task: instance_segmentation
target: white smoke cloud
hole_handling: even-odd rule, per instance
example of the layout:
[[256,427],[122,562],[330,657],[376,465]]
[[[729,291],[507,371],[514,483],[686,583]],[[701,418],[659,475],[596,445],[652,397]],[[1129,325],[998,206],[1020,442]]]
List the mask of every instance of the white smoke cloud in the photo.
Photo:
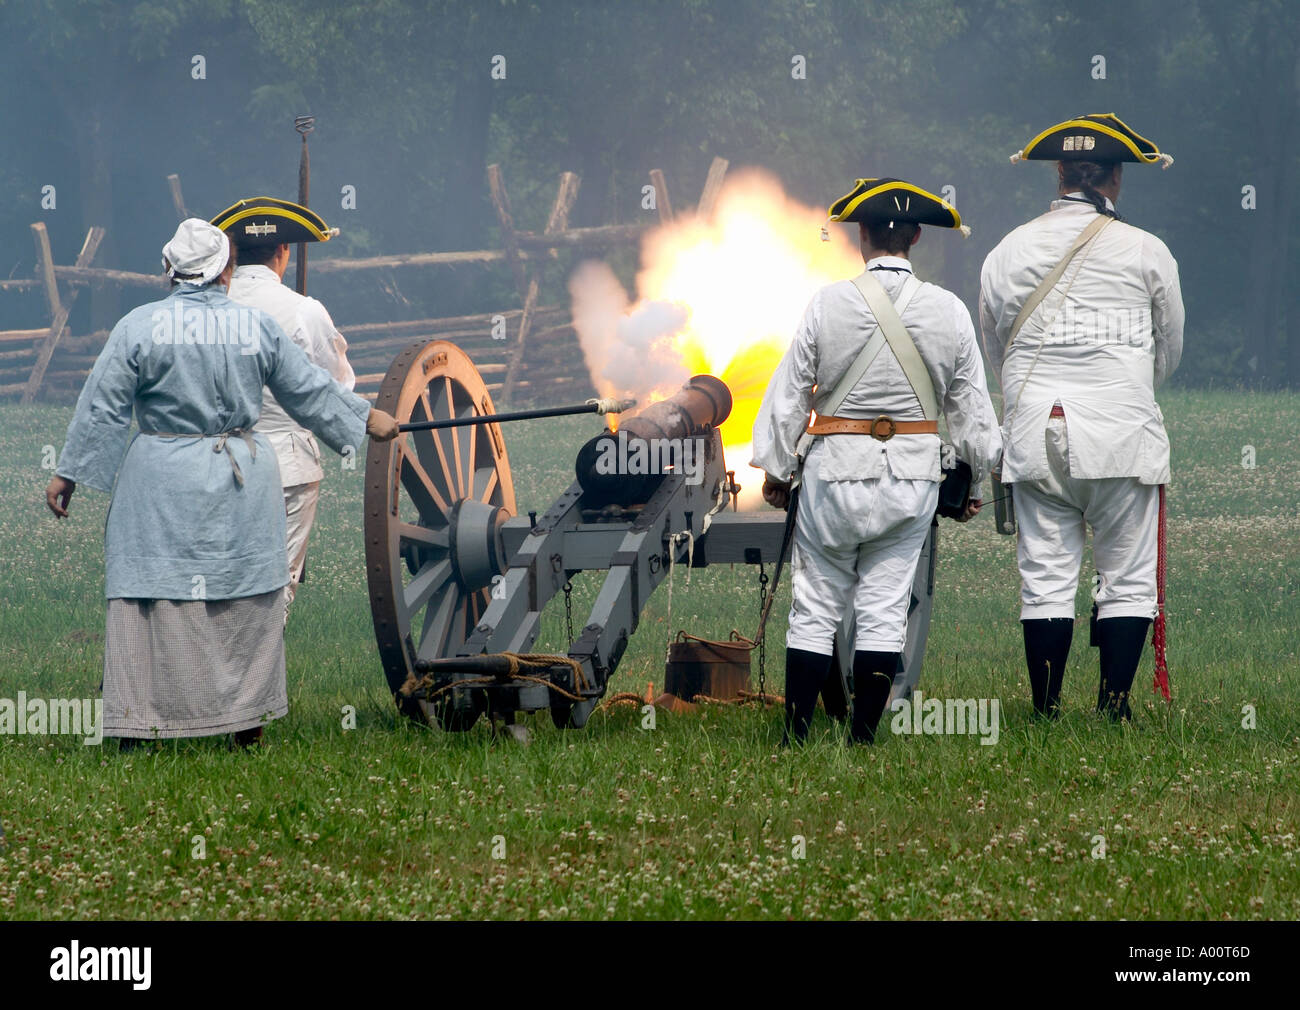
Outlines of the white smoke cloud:
[[594,385],[601,396],[634,396],[644,404],[651,393],[680,386],[691,374],[671,339],[685,326],[690,314],[684,306],[662,301],[649,302],[629,314],[631,303],[621,282],[605,262],[588,260],[580,265],[569,280],[573,322]]

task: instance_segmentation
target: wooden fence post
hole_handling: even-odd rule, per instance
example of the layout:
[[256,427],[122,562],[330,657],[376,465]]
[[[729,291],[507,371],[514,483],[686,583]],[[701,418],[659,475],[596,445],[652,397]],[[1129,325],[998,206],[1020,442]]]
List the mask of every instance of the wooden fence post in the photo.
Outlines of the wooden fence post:
[[[42,221],[31,226],[35,240],[39,272],[51,315],[51,327],[38,355],[21,397],[21,404],[31,403],[40,387],[50,360],[66,326],[70,311],[79,293],[75,288],[69,291],[65,300],[61,300],[56,282],[47,229]],[[96,253],[105,233],[104,228],[96,226],[89,230],[76,262],[77,267],[87,267]]]
[[698,206],[697,212],[700,217],[706,219],[711,216],[720,193],[729,163],[726,159],[715,157],[711,163]]
[[649,175],[655,190],[656,203],[661,224],[669,224],[673,219],[673,212],[664,174],[661,169],[651,169]]
[[60,298],[54,271],[51,249],[46,225],[41,221],[30,225],[35,244],[37,260],[37,274],[46,297],[48,311],[51,319],[57,316],[61,308]]
[[[507,404],[513,395],[518,372],[524,355],[526,343],[531,329],[539,293],[541,275],[544,258],[540,258],[532,271],[525,297],[518,336],[508,366],[502,389],[502,401]],[[566,230],[570,211],[576,199],[581,180],[575,173],[565,172],[561,174],[556,196],[544,232],[545,236]],[[558,259],[558,253],[551,249],[548,255],[552,259]]]
[[505,188],[499,164],[488,165],[487,173],[491,198],[497,213],[507,259],[514,277],[521,303],[526,299],[527,283],[519,253],[519,248],[509,198]]
[[180,222],[191,216],[187,211],[183,198],[180,180],[178,174],[173,173],[166,177],[174,207]]

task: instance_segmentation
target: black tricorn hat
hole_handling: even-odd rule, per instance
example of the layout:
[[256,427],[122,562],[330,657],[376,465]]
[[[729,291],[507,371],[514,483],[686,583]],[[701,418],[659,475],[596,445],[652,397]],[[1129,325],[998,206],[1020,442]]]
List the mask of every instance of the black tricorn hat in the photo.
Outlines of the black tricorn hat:
[[1053,126],[1034,137],[1022,150],[1011,156],[1011,161],[1030,160],[1112,162],[1161,163],[1166,168],[1174,162],[1172,156],[1160,152],[1153,142],[1139,135],[1112,113],[1081,116]]
[[890,222],[911,223],[958,229],[967,236],[971,229],[963,225],[957,209],[940,197],[910,183],[898,179],[885,177],[858,179],[849,193],[835,201],[829,209],[830,220],[840,222],[883,223]]
[[291,202],[263,196],[242,200],[213,217],[210,223],[225,231],[235,246],[259,246],[321,241],[327,241],[339,232],[335,229],[330,229],[319,215],[307,208]]

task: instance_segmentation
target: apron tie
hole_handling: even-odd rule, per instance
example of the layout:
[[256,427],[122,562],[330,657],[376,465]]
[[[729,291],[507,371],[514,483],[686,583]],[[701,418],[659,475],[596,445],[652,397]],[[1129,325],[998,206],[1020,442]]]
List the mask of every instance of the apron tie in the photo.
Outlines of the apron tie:
[[256,445],[251,430],[236,428],[228,431],[214,434],[194,433],[182,433],[140,430],[142,434],[165,438],[215,438],[212,451],[217,454],[224,451],[229,458],[233,475],[238,486],[243,487],[246,482],[237,461],[227,444],[230,437],[238,437],[247,445],[251,458],[256,459]]
[[228,445],[228,440],[232,435],[241,438],[248,448],[252,458],[256,459],[256,447],[252,435],[248,430],[237,428],[230,431],[221,433],[215,436],[216,440],[213,446],[213,452],[218,454],[224,451],[228,456],[237,485],[243,487],[245,482],[242,472],[235,458]]

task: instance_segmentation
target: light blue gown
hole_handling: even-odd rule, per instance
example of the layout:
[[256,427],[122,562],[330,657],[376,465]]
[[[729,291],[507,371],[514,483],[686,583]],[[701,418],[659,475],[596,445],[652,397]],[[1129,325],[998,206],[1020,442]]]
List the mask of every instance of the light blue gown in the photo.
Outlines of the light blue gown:
[[[288,584],[284,506],[276,455],[264,436],[252,433],[255,455],[243,438],[160,437],[146,432],[210,435],[253,427],[258,419],[265,385],[290,415],[335,450],[360,452],[369,405],[362,397],[344,390],[325,371],[312,363],[269,315],[231,301],[222,288],[181,285],[166,299],[135,308],[115,326],[80,395],[56,473],[71,480],[113,494],[105,532],[106,597],[213,601],[261,595]],[[142,433],[129,438],[133,413]]]

